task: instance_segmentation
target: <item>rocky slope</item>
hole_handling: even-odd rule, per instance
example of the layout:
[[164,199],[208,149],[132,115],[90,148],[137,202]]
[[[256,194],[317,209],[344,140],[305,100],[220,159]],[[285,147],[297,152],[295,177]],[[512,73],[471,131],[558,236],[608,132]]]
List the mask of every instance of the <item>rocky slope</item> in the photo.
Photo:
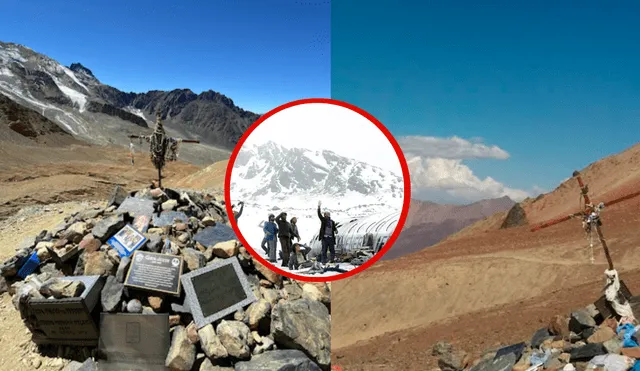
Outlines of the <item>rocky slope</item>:
[[422,249],[433,245],[464,228],[496,213],[508,210],[516,203],[508,197],[498,199],[484,200],[467,205],[446,205],[425,201],[411,200],[409,211],[403,230],[391,249],[381,259],[393,259]]

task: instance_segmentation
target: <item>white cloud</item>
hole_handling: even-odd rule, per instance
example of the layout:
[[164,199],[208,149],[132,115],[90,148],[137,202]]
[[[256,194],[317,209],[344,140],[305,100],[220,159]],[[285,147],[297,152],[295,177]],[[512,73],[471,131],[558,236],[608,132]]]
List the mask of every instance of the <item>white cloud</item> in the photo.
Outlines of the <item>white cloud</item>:
[[471,141],[456,137],[444,138],[410,136],[397,138],[407,159],[412,183],[412,191],[416,196],[425,195],[439,198],[432,201],[446,202],[451,198],[461,201],[472,202],[484,199],[497,198],[507,196],[517,202],[544,192],[538,187],[534,187],[530,190],[524,190],[511,188],[490,177],[480,179],[462,160],[467,159],[477,159],[482,158],[504,160],[509,158],[509,153],[496,146],[489,146],[481,143],[477,140]]
[[391,171],[401,177],[402,172],[398,158],[393,147],[384,134],[372,123],[368,119],[354,111],[335,105],[320,103],[310,103],[296,106],[283,110],[268,118],[252,132],[243,145],[256,145],[271,141],[282,145],[287,148],[304,148],[314,150],[330,150],[341,156],[352,158]]
[[504,160],[509,158],[509,154],[505,151],[497,146],[489,146],[480,142],[481,138],[475,138],[470,141],[455,136],[448,138],[441,138],[425,136],[405,136],[397,139],[405,154],[409,154],[422,157],[450,159],[473,159],[488,158]]

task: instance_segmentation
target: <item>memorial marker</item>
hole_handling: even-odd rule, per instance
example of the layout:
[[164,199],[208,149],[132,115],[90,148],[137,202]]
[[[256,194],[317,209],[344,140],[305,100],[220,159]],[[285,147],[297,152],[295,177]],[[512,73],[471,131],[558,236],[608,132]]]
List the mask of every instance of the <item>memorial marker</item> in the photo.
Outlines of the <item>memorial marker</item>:
[[130,268],[125,279],[125,286],[180,296],[181,284],[180,278],[183,270],[183,257],[171,255],[140,251],[136,251],[133,255]]
[[104,281],[103,277],[97,276],[76,276],[64,278],[66,280],[84,282],[85,290],[79,297],[59,299],[30,299],[28,306],[29,315],[26,323],[32,332],[32,340],[37,344],[50,344],[92,346],[98,345],[98,330],[92,315],[93,310],[100,299],[100,294]]
[[243,308],[257,300],[243,271],[237,259],[225,259],[208,266],[189,273],[182,276],[181,280],[186,293],[185,304],[187,303],[197,327],[201,328],[215,321]]
[[100,334],[99,349],[101,358],[100,362],[100,370],[166,370],[165,361],[170,345],[169,314],[117,314],[101,313],[100,324]]
[[208,227],[205,228],[194,236],[192,239],[206,247],[212,246],[220,242],[225,242],[231,240],[237,240],[237,236],[232,228],[226,225],[218,223],[214,226]]
[[175,221],[179,220],[182,222],[187,222],[189,219],[187,215],[182,212],[172,211],[164,211],[159,215],[155,214],[153,215],[152,224],[156,227],[162,227],[174,224]]
[[129,224],[124,226],[121,230],[108,240],[107,243],[115,249],[121,257],[128,257],[148,240],[146,237]]

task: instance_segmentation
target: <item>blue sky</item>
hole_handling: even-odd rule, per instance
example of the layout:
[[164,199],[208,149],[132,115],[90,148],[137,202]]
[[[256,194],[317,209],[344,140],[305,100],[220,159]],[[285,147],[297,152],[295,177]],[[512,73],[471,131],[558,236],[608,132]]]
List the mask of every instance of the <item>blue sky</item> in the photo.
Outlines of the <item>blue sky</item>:
[[[491,196],[533,194],[541,190],[552,190],[575,169],[581,169],[592,162],[625,149],[640,141],[640,28],[637,24],[640,4],[626,1],[626,6],[590,1],[578,3],[542,1],[530,2],[494,1],[491,6],[481,6],[473,2],[458,2],[378,1],[376,7],[363,0],[334,0],[332,4],[332,97],[350,102],[372,113],[397,137],[424,136],[434,138],[405,138],[403,143],[412,150],[416,195],[441,201],[465,202]],[[463,140],[447,140],[455,135]]]
[[330,1],[257,0],[215,1],[175,1],[157,0],[72,2],[59,0],[3,0],[0,15],[0,40],[22,44],[68,65],[77,61],[89,68],[102,82],[126,91],[168,90],[178,88],[189,88],[195,92],[212,89],[228,96],[240,107],[261,113],[292,100],[308,97],[328,97],[330,93]]

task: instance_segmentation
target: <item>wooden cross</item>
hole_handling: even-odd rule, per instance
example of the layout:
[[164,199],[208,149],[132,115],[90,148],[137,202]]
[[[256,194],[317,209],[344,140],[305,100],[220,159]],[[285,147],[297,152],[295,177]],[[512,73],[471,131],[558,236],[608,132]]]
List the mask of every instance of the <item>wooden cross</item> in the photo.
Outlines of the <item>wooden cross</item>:
[[150,154],[151,160],[158,172],[158,187],[162,189],[161,182],[162,176],[161,171],[164,166],[166,161],[177,161],[177,151],[180,143],[200,143],[200,140],[187,140],[179,138],[168,137],[162,124],[160,112],[156,116],[156,122],[154,132],[150,135],[129,135],[129,139],[138,138],[141,142],[143,139],[150,143]]

